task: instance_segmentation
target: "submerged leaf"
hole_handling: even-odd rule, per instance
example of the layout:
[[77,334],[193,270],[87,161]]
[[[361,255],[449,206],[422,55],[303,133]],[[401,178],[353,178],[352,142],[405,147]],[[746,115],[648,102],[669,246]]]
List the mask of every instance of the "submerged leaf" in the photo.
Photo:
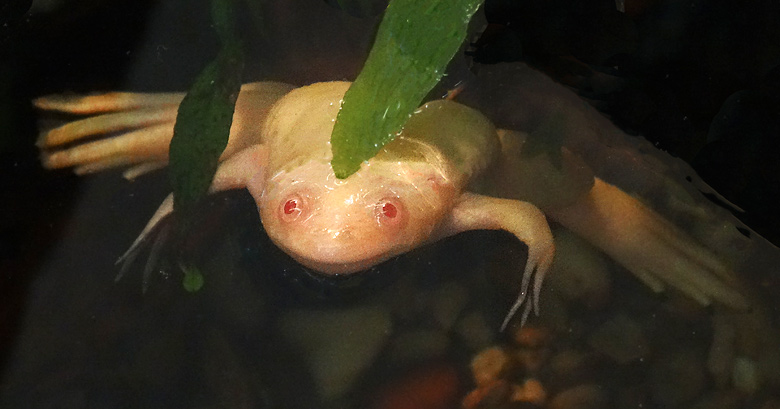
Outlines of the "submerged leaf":
[[243,64],[243,57],[239,42],[233,33],[231,0],[213,0],[213,16],[216,29],[222,41],[222,49],[218,55],[199,75],[180,105],[169,150],[170,176],[174,194],[174,206],[177,212],[183,216],[184,224],[188,224],[187,218],[193,205],[207,193],[218,164],[218,160],[227,143],[236,101],[240,89]]
[[198,268],[194,266],[180,266],[184,274],[182,282],[183,287],[186,291],[191,293],[198,292],[203,286],[205,282],[204,278],[202,274]]
[[363,69],[346,94],[336,121],[331,139],[333,154],[332,167],[337,177],[345,178],[358,170],[362,162],[371,158],[387,143],[392,140],[425,96],[440,80],[447,65],[459,48],[465,38],[469,21],[483,0],[434,0],[423,2],[415,0],[392,0],[389,5],[379,28],[375,42]]
[[[194,223],[192,214],[195,204],[207,195],[219,162],[219,158],[227,145],[237,98],[240,91],[243,67],[243,52],[234,31],[232,0],[212,0],[212,16],[215,28],[222,43],[220,53],[199,75],[180,104],[169,149],[169,175],[174,196],[175,224],[175,240],[181,243]],[[203,286],[204,278],[195,265],[184,268],[183,287],[190,292],[196,292]]]

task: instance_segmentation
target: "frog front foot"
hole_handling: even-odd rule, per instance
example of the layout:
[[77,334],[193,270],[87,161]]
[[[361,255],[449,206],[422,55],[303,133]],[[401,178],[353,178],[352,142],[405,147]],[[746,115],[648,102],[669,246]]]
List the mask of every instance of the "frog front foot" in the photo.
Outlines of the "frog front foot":
[[[524,270],[519,294],[502,323],[501,332],[505,329],[517,312],[522,308],[520,326],[524,324],[532,309],[538,314],[539,308],[539,296],[544,279],[553,261],[555,248],[552,234],[544,214],[532,204],[516,200],[495,198],[465,192],[461,197],[444,224],[444,235],[456,234],[463,231],[484,229],[489,230],[504,230],[513,234],[528,247],[528,257]],[[528,292],[532,292],[530,299]]]

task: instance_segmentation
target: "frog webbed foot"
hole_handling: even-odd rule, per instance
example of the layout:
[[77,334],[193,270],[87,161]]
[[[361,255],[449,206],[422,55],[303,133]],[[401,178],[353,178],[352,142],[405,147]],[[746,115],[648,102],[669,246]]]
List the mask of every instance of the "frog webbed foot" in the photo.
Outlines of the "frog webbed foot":
[[[518,311],[523,308],[520,326],[524,324],[532,309],[538,314],[539,306],[539,296],[544,278],[552,263],[555,251],[552,234],[544,214],[536,207],[529,203],[516,200],[494,198],[470,193],[464,193],[443,225],[443,235],[447,236],[464,231],[484,229],[491,230],[504,230],[510,232],[528,246],[528,256],[522,279],[520,292],[501,325],[502,332]],[[527,297],[532,292],[531,298]]]
[[73,167],[76,173],[83,174],[117,167],[132,166],[123,175],[128,179],[167,165],[167,155],[179,104],[184,94],[179,93],[157,94],[122,93],[116,92],[96,95],[54,95],[38,98],[32,102],[39,109],[71,116],[85,116],[41,133],[37,143],[42,150],[41,161],[48,168],[60,168]]
[[715,301],[736,309],[743,310],[749,307],[744,297],[732,286],[735,278],[726,264],[712,251],[699,244],[690,236],[636,199],[612,185],[597,179],[590,192],[571,206],[547,212],[557,221],[598,247],[656,292],[662,291],[666,285],[673,287],[704,305]]

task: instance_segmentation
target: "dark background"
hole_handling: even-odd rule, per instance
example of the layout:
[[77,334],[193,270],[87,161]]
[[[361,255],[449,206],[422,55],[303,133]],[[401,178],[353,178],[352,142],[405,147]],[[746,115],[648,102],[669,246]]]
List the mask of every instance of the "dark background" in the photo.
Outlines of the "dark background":
[[[780,243],[780,219],[775,213],[780,183],[780,2],[770,0],[746,2],[720,1],[626,0],[624,13],[618,12],[613,1],[581,0],[488,0],[484,8],[490,27],[470,51],[476,62],[525,61],[587,97],[628,133],[645,136],[658,147],[689,162],[713,188],[746,211],[738,217],[772,242]],[[62,236],[73,229],[73,220],[94,218],[111,224],[94,233],[91,251],[80,254],[107,269],[168,189],[163,175],[154,175],[135,185],[124,183],[116,174],[79,178],[66,171],[46,171],[40,167],[36,146],[36,117],[28,101],[48,93],[108,90],[165,91],[186,89],[217,48],[217,40],[209,28],[208,3],[201,0],[84,0],[53,3],[51,11],[29,10],[29,2],[13,0],[0,7],[0,261],[0,367],[14,343],[30,290],[44,265],[50,262]],[[247,80],[277,79],[300,84],[322,80],[354,78],[365,55],[376,19],[369,10],[344,12],[319,0],[300,1],[276,5],[242,4],[242,37],[252,58],[247,67]],[[103,187],[105,213],[77,211],[77,203],[92,183]],[[594,71],[622,79],[621,86],[606,89],[593,80]],[[263,30],[256,25],[258,14],[266,21]],[[145,192],[154,199],[139,199],[135,192]],[[115,197],[127,199],[117,204]]]

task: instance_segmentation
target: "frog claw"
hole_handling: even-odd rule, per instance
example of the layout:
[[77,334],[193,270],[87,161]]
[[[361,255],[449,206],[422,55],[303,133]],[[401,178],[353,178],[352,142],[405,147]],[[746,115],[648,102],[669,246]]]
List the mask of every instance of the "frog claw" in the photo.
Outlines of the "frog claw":
[[[523,327],[532,309],[537,316],[539,313],[539,297],[544,278],[552,264],[554,253],[554,248],[551,238],[546,241],[547,245],[535,245],[532,249],[529,244],[529,254],[522,280],[520,293],[504,319],[499,331],[504,331],[521,306],[525,304],[520,320],[520,327]],[[532,302],[525,302],[529,292],[529,288],[532,281],[534,285],[532,289],[533,297]]]
[[151,271],[159,257],[159,252],[163,243],[167,240],[169,234],[170,226],[161,226],[163,219],[173,212],[173,195],[169,194],[159,207],[142,231],[129,248],[116,262],[116,264],[122,264],[120,271],[114,281],[119,281],[136,259],[143,246],[151,237],[159,227],[159,232],[156,237],[151,249],[149,259],[146,264],[144,272],[144,287],[146,287]]
[[[147,292],[152,273],[154,269],[158,264],[163,247],[167,242],[170,235],[171,225],[169,224],[155,226],[150,235],[155,235],[149,251],[149,255],[143,269],[142,278],[142,294]],[[115,282],[120,281],[128,272],[142,250],[149,241],[150,237],[144,237],[138,240],[117,260],[115,264],[121,264],[120,270],[115,278]]]
[[[523,305],[525,306],[521,315],[521,326],[525,322],[532,309],[538,313],[539,309],[539,296],[544,279],[552,263],[555,251],[552,234],[543,213],[530,203],[508,199],[499,199],[465,192],[452,211],[449,219],[442,225],[442,235],[446,236],[469,230],[484,229],[509,231],[528,246],[528,256],[521,283],[520,292],[501,325],[501,332],[505,329],[510,321]],[[528,299],[529,292],[532,292],[532,303]]]

